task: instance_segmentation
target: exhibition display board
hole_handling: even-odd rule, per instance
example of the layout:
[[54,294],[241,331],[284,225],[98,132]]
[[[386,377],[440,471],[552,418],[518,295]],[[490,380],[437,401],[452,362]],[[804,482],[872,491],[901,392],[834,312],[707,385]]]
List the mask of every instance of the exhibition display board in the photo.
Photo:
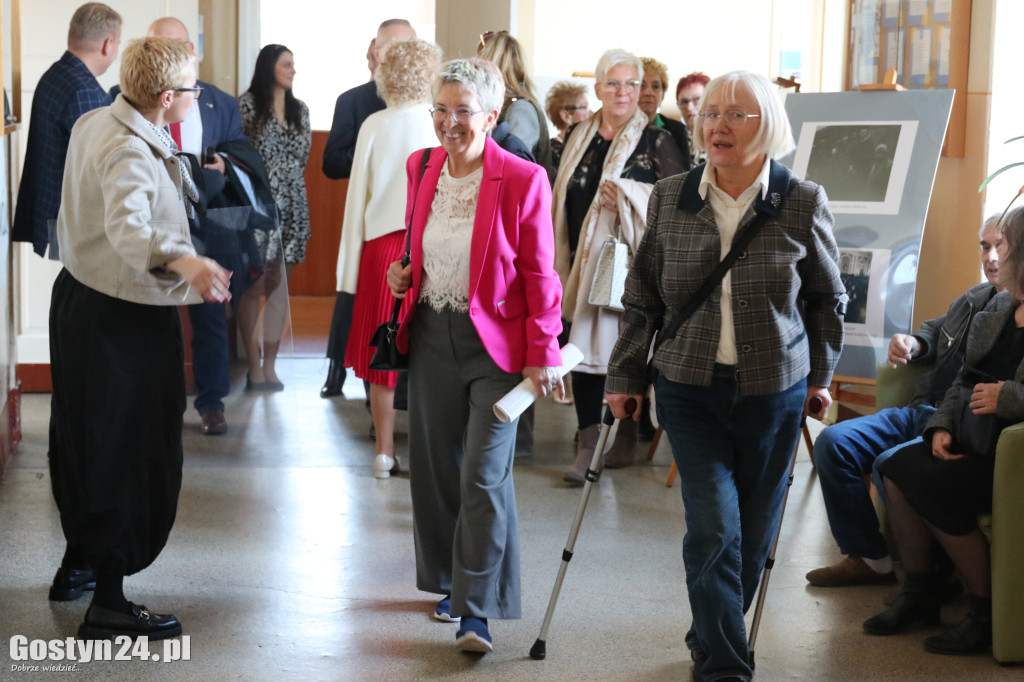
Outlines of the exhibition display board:
[[794,153],[781,159],[796,175],[824,186],[835,221],[834,235],[840,250],[840,268],[850,299],[847,313],[845,346],[836,371],[837,375],[874,379],[877,365],[885,360],[888,340],[893,333],[911,331],[918,262],[926,215],[954,95],[952,90],[922,90],[902,92],[887,91],[801,94],[788,95],[785,105],[798,146]]

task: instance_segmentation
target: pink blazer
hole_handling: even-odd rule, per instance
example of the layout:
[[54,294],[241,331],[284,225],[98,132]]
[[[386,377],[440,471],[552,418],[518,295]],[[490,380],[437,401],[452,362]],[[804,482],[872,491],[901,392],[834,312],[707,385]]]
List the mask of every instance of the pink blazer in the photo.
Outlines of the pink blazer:
[[[547,175],[543,168],[506,152],[488,137],[486,141],[482,178],[472,234],[470,264],[469,316],[486,350],[498,366],[506,372],[517,373],[527,366],[557,367],[562,364],[557,338],[562,329],[560,311],[562,288],[554,266],[554,238],[551,217],[551,195]],[[415,211],[411,223],[411,247],[412,283],[408,295],[417,301],[422,277],[422,239],[441,171],[448,155],[442,147],[435,147],[431,152],[423,177],[419,178],[423,151],[414,152],[407,161],[408,186],[407,221],[415,198]],[[415,311],[413,306],[403,321],[397,339],[399,350],[408,352],[408,330]]]

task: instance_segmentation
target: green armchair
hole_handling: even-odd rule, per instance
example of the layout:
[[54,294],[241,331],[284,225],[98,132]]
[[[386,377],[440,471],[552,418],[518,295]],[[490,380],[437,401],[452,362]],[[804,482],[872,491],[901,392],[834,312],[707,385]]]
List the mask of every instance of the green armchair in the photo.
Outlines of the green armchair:
[[[993,607],[993,655],[998,662],[1004,664],[1024,662],[1024,421],[1003,430],[997,445],[994,479],[993,511],[991,515],[979,517],[979,523],[991,543]],[[878,367],[877,378],[876,405],[879,409],[905,405],[911,400],[918,378],[929,368],[910,365],[894,370],[883,364]]]

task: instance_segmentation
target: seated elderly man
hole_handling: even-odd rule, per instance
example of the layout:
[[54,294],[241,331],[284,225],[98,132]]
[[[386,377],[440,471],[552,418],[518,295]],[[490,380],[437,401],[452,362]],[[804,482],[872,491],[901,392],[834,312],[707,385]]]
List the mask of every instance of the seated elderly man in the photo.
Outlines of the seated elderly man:
[[838,564],[809,571],[805,578],[814,586],[829,587],[897,582],[891,559],[863,476],[873,471],[895,451],[912,441],[920,439],[925,427],[962,365],[967,332],[973,315],[984,308],[997,291],[998,257],[996,248],[1001,240],[997,215],[986,220],[979,234],[983,269],[987,282],[973,287],[952,303],[945,316],[926,321],[916,335],[894,334],[890,343],[887,362],[892,368],[912,362],[932,365],[933,369],[921,378],[912,401],[908,407],[884,409],[872,415],[838,423],[824,430],[814,444],[814,458],[832,533],[844,557]]

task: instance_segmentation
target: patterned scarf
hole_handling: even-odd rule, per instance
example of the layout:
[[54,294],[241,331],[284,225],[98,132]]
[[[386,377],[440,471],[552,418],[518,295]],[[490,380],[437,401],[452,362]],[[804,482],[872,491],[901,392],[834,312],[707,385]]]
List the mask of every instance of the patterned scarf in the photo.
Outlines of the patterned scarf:
[[150,125],[156,133],[158,137],[175,156],[178,162],[182,189],[187,199],[184,203],[188,219],[192,223],[196,220],[195,207],[199,201],[198,194],[188,167],[188,161],[182,157],[182,153],[166,128],[158,128],[150,122]]
[[[566,202],[568,184],[580,161],[600,127],[603,112],[599,110],[578,125],[565,144],[554,185],[553,202],[553,218],[556,253],[555,266],[564,287],[574,299],[580,283],[576,281],[569,282],[570,272],[578,279],[581,272],[585,271],[586,262],[589,258],[594,231],[601,210],[600,203],[601,198],[600,183],[582,224],[574,263],[569,263],[569,244]],[[602,168],[601,183],[605,180],[619,178],[626,162],[638,144],[645,128],[650,124],[647,115],[638,108],[632,117],[616,134],[612,140]]]

